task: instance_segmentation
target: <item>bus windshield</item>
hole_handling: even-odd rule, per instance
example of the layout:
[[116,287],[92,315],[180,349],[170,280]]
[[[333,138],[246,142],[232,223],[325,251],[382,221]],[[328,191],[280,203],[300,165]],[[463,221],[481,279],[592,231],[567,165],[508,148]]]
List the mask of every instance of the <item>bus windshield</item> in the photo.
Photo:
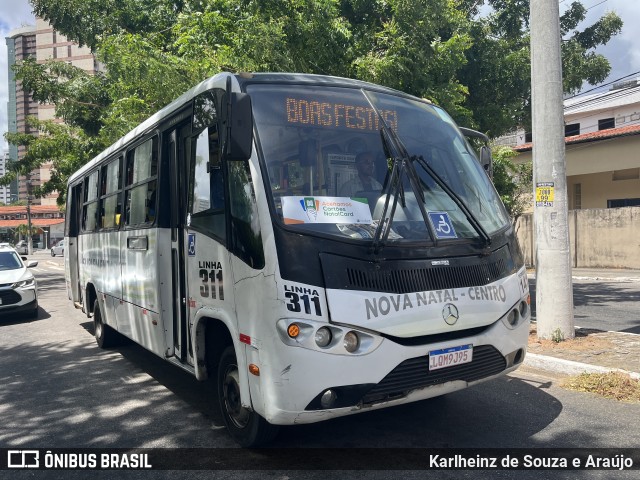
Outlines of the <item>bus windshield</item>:
[[[249,85],[247,91],[251,94],[258,139],[265,163],[278,221],[301,231],[371,241],[381,221],[388,221],[386,242],[475,239],[484,234],[490,235],[508,225],[509,218],[491,182],[479,164],[473,151],[451,119],[442,109],[424,101],[369,90],[365,93],[355,88],[264,85]],[[390,146],[389,137],[396,139],[407,153],[405,168],[398,165],[396,154]]]

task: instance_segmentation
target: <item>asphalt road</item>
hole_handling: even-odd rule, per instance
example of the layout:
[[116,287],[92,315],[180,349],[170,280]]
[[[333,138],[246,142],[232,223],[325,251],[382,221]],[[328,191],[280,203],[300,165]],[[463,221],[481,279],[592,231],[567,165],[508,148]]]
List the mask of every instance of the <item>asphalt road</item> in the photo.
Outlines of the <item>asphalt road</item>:
[[[99,350],[92,336],[92,323],[66,299],[60,258],[59,267],[42,260],[36,271],[39,280],[41,312],[38,320],[2,318],[0,326],[0,448],[224,448],[231,455],[242,455],[227,435],[214,408],[212,388],[132,343],[112,350]],[[628,404],[559,388],[558,380],[540,372],[520,370],[514,374],[439,398],[380,411],[366,413],[315,424],[283,428],[272,447],[289,449],[292,460],[308,454],[308,449],[335,448],[342,452],[360,448],[379,448],[376,460],[386,455],[393,469],[394,457],[411,448],[588,448],[640,448],[640,404]],[[490,475],[471,471],[373,471],[354,461],[354,470],[342,464],[339,473],[316,470],[332,464],[331,450],[313,450],[319,452],[308,460],[311,470],[251,470],[122,472],[114,471],[75,472],[35,471],[0,471],[0,478],[170,478],[222,478],[323,479],[336,477],[381,479],[390,477],[459,479],[464,478],[580,478],[637,478],[637,471],[618,472],[604,471],[494,471]],[[268,464],[269,451],[247,452],[247,458],[263,457]]]
[[[574,315],[574,325],[584,328],[606,331],[614,331],[640,334],[640,282],[612,282],[589,280],[573,280]],[[535,300],[535,279],[529,279],[532,302],[532,314],[534,320],[536,315]]]

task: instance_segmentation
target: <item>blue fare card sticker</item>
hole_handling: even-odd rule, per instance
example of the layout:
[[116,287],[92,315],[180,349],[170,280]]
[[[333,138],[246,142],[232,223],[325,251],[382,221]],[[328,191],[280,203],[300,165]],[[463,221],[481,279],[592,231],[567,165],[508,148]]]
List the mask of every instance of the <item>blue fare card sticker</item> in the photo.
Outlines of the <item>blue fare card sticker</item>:
[[196,235],[192,233],[191,233],[189,234],[188,235],[188,256],[193,257],[191,256],[195,256],[196,252]]
[[458,238],[453,226],[452,222],[447,212],[428,212],[429,219],[434,229],[437,239],[445,239]]

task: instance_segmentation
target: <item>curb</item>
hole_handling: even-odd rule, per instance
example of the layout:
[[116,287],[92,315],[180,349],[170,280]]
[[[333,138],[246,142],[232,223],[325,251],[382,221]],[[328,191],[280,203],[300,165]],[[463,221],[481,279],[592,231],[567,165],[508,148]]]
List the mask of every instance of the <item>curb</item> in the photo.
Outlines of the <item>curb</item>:
[[610,368],[561,359],[553,357],[531,353],[527,353],[525,357],[524,364],[530,367],[542,370],[551,371],[568,375],[579,375],[583,373],[598,373],[619,372],[627,374],[635,379],[640,380],[640,373],[627,371],[622,369]]
[[[594,281],[618,282],[623,283],[636,282],[640,282],[640,277],[617,277],[595,276],[572,276],[572,280]],[[533,280],[537,279],[536,278],[535,274],[528,273],[528,278]]]
[[625,282],[623,283],[632,282],[640,282],[640,278],[636,277],[603,277],[597,276],[593,277],[583,276],[572,276],[573,281],[574,280],[600,281],[615,282]]

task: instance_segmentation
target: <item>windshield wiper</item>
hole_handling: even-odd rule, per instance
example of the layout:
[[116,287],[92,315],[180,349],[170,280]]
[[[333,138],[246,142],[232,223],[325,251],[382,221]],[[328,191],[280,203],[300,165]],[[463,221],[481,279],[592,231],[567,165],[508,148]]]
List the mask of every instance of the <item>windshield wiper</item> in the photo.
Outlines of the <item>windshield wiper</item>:
[[[424,193],[420,187],[420,180],[413,164],[416,160],[463,212],[468,220],[487,246],[491,245],[491,238],[474,215],[464,203],[458,194],[454,192],[428,164],[422,156],[409,156],[408,152],[402,141],[398,136],[388,125],[386,121],[366,91],[362,89],[363,94],[378,117],[382,126],[381,135],[386,147],[396,152],[389,155],[393,161],[392,175],[386,193],[385,203],[380,222],[374,236],[373,243],[374,252],[378,252],[388,237],[397,202],[398,192],[402,185],[402,175],[406,166],[408,173],[408,177],[415,194],[423,201],[417,202],[425,223],[436,246],[438,239],[425,207]],[[393,174],[400,162],[400,167],[395,192],[393,188]],[[394,197],[391,215],[387,218],[389,199],[393,191]],[[402,192],[403,202],[404,207],[404,192]]]
[[484,228],[463,201],[458,194],[453,191],[424,159],[422,156],[415,156],[411,158],[416,160],[433,179],[457,205],[465,215],[468,221],[484,241],[486,247],[491,244],[491,238]]
[[[385,190],[385,200],[379,223],[375,231],[374,237],[372,241],[372,251],[377,254],[383,247],[388,237],[391,228],[392,218],[394,217],[399,197],[401,197],[401,203],[403,208],[407,206],[402,184],[402,175],[407,164],[406,159],[406,155],[403,155],[406,151],[393,134],[386,121],[365,90],[360,89],[371,107],[378,117],[382,125],[380,132],[384,148],[388,158],[393,161],[392,169]],[[390,213],[388,215],[390,199],[393,194],[393,200]]]

